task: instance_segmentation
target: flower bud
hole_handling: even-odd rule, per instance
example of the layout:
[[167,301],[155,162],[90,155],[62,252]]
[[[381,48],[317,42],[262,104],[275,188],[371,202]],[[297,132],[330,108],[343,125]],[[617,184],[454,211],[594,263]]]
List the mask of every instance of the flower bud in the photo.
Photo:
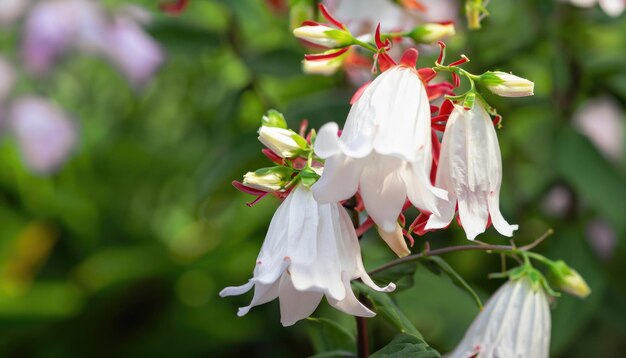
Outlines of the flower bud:
[[425,44],[433,43],[446,37],[451,36],[455,34],[455,28],[453,23],[444,24],[436,23],[428,23],[421,26],[414,28],[409,34],[410,38],[417,43],[427,43]]
[[293,35],[302,40],[327,48],[340,48],[353,44],[353,37],[348,31],[336,29],[322,25],[308,25],[299,27],[293,30]]
[[263,168],[253,172],[249,172],[244,175],[243,184],[248,187],[268,192],[272,192],[280,190],[289,180],[293,171],[287,167],[277,166],[278,167],[267,168]]
[[276,127],[280,128],[287,129],[287,124],[283,114],[271,108],[262,118],[262,126],[272,127]]
[[384,232],[381,228],[377,226],[377,231],[381,237],[394,252],[399,257],[405,257],[411,253],[407,245],[403,235],[402,229],[399,224],[396,224],[395,230],[391,232]]
[[493,72],[489,71],[481,75],[479,78],[480,83],[487,87],[492,92],[500,96],[507,97],[520,97],[534,95],[534,83],[528,80],[509,73],[498,71]]
[[343,58],[329,58],[331,59],[313,60],[303,60],[303,72],[307,74],[313,74],[329,76],[335,73],[342,67],[343,63]]
[[553,263],[550,267],[550,269],[559,288],[569,294],[582,298],[587,297],[591,292],[591,290],[583,278],[578,272],[567,265],[564,261],[560,260]]
[[292,158],[298,156],[302,151],[307,149],[307,141],[292,130],[276,127],[272,127],[263,125],[259,130],[259,135],[258,140],[275,153],[283,158]]

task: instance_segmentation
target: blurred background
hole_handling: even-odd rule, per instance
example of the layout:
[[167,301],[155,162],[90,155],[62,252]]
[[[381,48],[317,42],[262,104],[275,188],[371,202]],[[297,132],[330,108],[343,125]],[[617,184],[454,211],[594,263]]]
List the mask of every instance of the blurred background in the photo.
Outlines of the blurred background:
[[[322,304],[314,316],[335,320],[343,330],[310,319],[287,329],[280,326],[277,301],[256,308],[243,318],[236,317],[237,307],[247,305],[252,294],[222,299],[217,294],[225,286],[242,284],[249,278],[277,200],[268,197],[252,208],[244,204],[254,198],[236,191],[230,183],[248,171],[271,165],[262,155],[256,133],[263,113],[272,107],[284,113],[292,129],[306,118],[314,128],[328,121],[343,123],[357,79],[342,71],[332,76],[304,75],[300,66],[305,49],[292,37],[286,2],[254,0],[192,0],[180,14],[175,4],[161,10],[154,1],[0,0],[0,331],[0,356],[196,356],[297,357],[338,349],[354,351],[355,320]],[[619,357],[626,351],[626,162],[624,105],[626,100],[626,19],[604,2],[579,7],[566,2],[497,0],[488,5],[491,13],[480,30],[468,32],[461,3],[437,0],[421,2],[439,10],[430,21],[456,20],[457,35],[447,40],[450,60],[465,53],[472,61],[464,67],[475,74],[488,70],[510,71],[535,82],[535,97],[511,99],[487,97],[504,117],[503,128],[498,132],[503,153],[504,175],[501,204],[505,218],[521,226],[514,239],[521,246],[553,227],[556,233],[536,250],[553,259],[564,259],[586,278],[594,293],[585,300],[564,296],[556,301],[553,312],[552,351],[555,357]],[[452,349],[478,311],[470,296],[447,279],[418,266],[412,288],[391,295],[432,346],[443,353]],[[450,254],[444,257],[486,299],[503,281],[486,279],[488,273],[500,270],[500,257],[474,252]],[[362,239],[365,267],[373,268],[394,258],[392,252],[373,234]],[[434,247],[465,243],[463,231],[454,223],[451,229],[419,237],[413,250],[421,250],[426,240]],[[368,320],[372,352],[385,345],[398,332],[379,317]],[[420,68],[432,65],[437,53],[432,47],[421,47]],[[491,228],[479,239],[492,243],[509,243]]]

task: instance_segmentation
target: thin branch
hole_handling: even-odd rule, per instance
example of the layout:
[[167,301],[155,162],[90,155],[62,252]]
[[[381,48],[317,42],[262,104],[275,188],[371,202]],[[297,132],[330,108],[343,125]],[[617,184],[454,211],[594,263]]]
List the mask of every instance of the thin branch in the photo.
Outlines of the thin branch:
[[393,267],[409,262],[415,261],[428,256],[436,256],[454,252],[467,251],[480,251],[504,253],[513,253],[521,251],[527,251],[537,246],[553,233],[553,229],[550,229],[536,240],[528,245],[519,248],[512,245],[505,245],[477,244],[454,246],[425,251],[421,253],[410,255],[390,262],[368,272],[369,276]]
[[555,232],[554,231],[551,227],[540,237],[531,243],[527,245],[520,248],[519,249],[523,251],[527,251],[531,250],[540,244]]

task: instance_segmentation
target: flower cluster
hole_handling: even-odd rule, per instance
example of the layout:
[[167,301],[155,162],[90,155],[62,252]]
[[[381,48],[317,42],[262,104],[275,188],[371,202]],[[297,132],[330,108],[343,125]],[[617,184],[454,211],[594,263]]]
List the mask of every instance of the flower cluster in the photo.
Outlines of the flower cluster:
[[[509,224],[500,211],[500,189],[503,177],[503,166],[497,134],[502,118],[483,96],[487,92],[504,97],[531,96],[534,90],[533,82],[506,72],[489,71],[477,76],[460,67],[470,60],[465,56],[445,66],[445,44],[439,41],[440,53],[433,67],[417,68],[419,50],[409,47],[396,62],[392,51],[394,35],[384,34],[378,25],[371,43],[357,38],[322,5],[319,10],[331,25],[307,22],[294,30],[294,35],[308,44],[325,47],[324,53],[305,55],[305,65],[328,71],[354,47],[371,51],[375,78],[358,89],[351,100],[351,108],[342,129],[336,122],[325,123],[319,130],[306,133],[306,122],[298,133],[289,129],[285,118],[277,111],[270,111],[263,117],[258,139],[267,147],[262,151],[276,165],[245,174],[242,182],[233,182],[238,189],[261,198],[271,194],[283,200],[271,222],[251,279],[242,286],[224,288],[221,296],[240,295],[254,288],[252,302],[238,311],[241,317],[253,307],[279,298],[282,325],[290,325],[312,314],[324,296],[334,308],[355,316],[370,317],[375,314],[356,298],[350,285],[350,280],[359,279],[376,291],[391,292],[396,288],[393,282],[382,288],[376,285],[364,269],[358,238],[372,227],[400,258],[409,255],[414,242],[413,234],[424,235],[429,231],[447,228],[455,217],[471,242],[491,225],[502,235],[511,237],[518,226]],[[510,246],[507,253],[525,262],[522,266],[500,275],[511,278],[493,297],[468,331],[465,338],[451,357],[506,357],[510,356],[547,357],[550,337],[549,295],[555,295],[542,274],[530,265],[530,258],[546,264],[560,290],[582,297],[591,292],[580,275],[562,261],[552,261],[525,248]],[[407,223],[406,210],[414,206],[420,213],[411,224]],[[463,77],[469,82],[469,91],[456,95]],[[440,74],[451,73],[451,82],[443,81]],[[416,28],[404,35],[416,36],[421,29]]]
[[[23,16],[20,52],[25,73],[37,80],[50,73],[65,54],[75,51],[102,57],[116,67],[129,83],[137,87],[145,85],[164,60],[163,49],[140,27],[150,20],[149,14],[137,6],[123,6],[116,13],[109,13],[97,2],[86,0],[48,0],[32,3],[27,0],[11,0],[0,3],[0,26],[12,26]],[[0,118],[17,140],[27,167],[37,173],[47,174],[58,168],[67,158],[77,142],[77,126],[71,116],[50,100],[42,96],[28,95],[16,98],[9,98],[18,80],[18,69],[4,56],[0,54]]]

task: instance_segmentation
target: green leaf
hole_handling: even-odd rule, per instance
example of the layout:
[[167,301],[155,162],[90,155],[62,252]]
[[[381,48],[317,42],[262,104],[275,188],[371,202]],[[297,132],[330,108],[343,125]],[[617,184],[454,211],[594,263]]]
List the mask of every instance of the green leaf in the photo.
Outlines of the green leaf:
[[450,278],[455,285],[469,293],[475,301],[479,308],[482,309],[483,305],[478,295],[464,279],[442,258],[438,256],[428,256],[420,259],[423,265],[427,268],[432,272],[438,275],[443,272]]
[[375,281],[385,285],[390,282],[394,282],[396,284],[396,288],[395,292],[397,292],[413,287],[414,283],[414,276],[418,265],[414,262],[408,262],[403,264],[395,266],[385,270],[372,275],[372,277]]
[[262,125],[269,127],[276,127],[280,128],[287,129],[287,124],[283,114],[274,109],[270,109],[262,118]]
[[359,282],[352,282],[353,285],[356,290],[367,297],[367,298],[372,304],[375,311],[403,333],[409,334],[423,340],[423,336],[392,300],[388,294],[376,291],[370,288],[364,284]]
[[559,172],[589,204],[603,216],[607,218],[620,233],[626,232],[626,222],[623,215],[626,210],[626,187],[623,179],[618,173],[600,154],[586,138],[568,128],[562,128],[557,139],[555,163]]
[[352,333],[338,323],[326,318],[320,318],[310,317],[306,319],[310,322],[309,327],[309,336],[312,342],[315,352],[319,353],[317,357],[331,357],[346,356],[345,353],[352,355],[356,348],[356,338]]
[[372,358],[380,358],[385,357],[402,358],[406,357],[417,358],[437,358],[441,357],[439,353],[431,347],[423,340],[413,336],[405,334],[399,334],[389,344],[370,356]]

